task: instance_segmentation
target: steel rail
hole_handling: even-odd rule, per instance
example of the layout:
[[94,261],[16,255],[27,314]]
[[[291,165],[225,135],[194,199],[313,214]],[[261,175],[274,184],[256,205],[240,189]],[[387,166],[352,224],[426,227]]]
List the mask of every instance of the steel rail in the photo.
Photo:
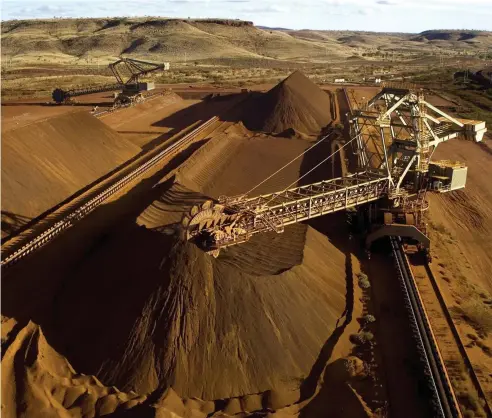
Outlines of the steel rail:
[[462,416],[447,375],[446,369],[438,349],[429,321],[424,308],[407,258],[401,246],[401,239],[398,237],[390,237],[390,240],[401,286],[404,295],[405,303],[418,349],[424,364],[424,372],[428,379],[429,388],[432,392],[432,403],[436,416],[446,418],[461,418]]
[[163,159],[179,151],[185,145],[191,142],[197,135],[217,121],[219,117],[215,116],[202,124],[191,132],[142,164],[138,167],[87,201],[47,229],[29,241],[20,248],[9,254],[2,254],[1,267],[5,269],[11,266],[45,245],[51,241],[63,232],[84,218],[96,208],[113,195],[124,187],[128,185],[138,177],[143,174]]
[[458,330],[447,307],[440,284],[436,279],[433,269],[429,263],[426,267],[426,271],[439,304],[444,314],[445,319],[450,329],[457,347],[464,362],[472,382],[476,389],[478,394],[484,402],[482,406],[488,417],[492,417],[492,409],[478,377],[472,362],[462,341]]

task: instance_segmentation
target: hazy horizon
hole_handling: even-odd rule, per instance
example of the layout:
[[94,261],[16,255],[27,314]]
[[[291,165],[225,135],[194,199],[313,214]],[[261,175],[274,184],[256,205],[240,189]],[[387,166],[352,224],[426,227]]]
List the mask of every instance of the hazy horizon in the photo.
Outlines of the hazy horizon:
[[137,17],[187,18],[196,19],[204,18],[237,19],[252,21],[255,25],[276,28],[323,30],[350,30],[380,32],[419,33],[426,30],[438,30],[444,28],[459,30],[492,30],[492,0],[470,0],[465,4],[460,0],[435,0],[431,2],[423,0],[311,0],[307,2],[296,0],[144,0],[137,1],[125,0],[107,0],[103,2],[92,0],[47,0],[41,4],[34,0],[3,0],[1,12],[2,21],[18,19],[79,18]]

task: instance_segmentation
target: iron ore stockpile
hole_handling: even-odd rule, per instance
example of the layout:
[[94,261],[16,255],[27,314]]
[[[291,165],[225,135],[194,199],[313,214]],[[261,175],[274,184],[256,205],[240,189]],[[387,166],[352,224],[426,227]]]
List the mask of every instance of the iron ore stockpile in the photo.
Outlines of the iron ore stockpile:
[[[327,217],[322,227],[299,224],[286,228],[284,234],[265,233],[223,252],[215,259],[181,237],[180,223],[184,213],[209,198],[244,193],[314,144],[308,137],[287,139],[271,135],[290,128],[314,136],[331,123],[329,96],[300,73],[295,73],[268,93],[245,101],[239,114],[250,108],[253,99],[258,113],[228,124],[228,128],[211,135],[206,143],[173,171],[160,171],[138,184],[131,192],[106,205],[37,254],[12,268],[3,283],[2,338],[4,349],[2,364],[2,415],[6,417],[73,416],[203,417],[215,414],[240,414],[276,412],[281,416],[332,417],[372,417],[386,402],[373,353],[367,358],[358,357],[349,335],[361,330],[357,318],[367,313],[360,288],[352,285],[361,266],[351,253],[343,217]],[[66,115],[67,126],[51,119],[38,125],[50,127],[51,137],[42,132],[42,137],[61,142],[45,155],[57,152],[55,162],[35,158],[42,147],[21,152],[38,171],[40,194],[29,190],[34,215],[54,203],[40,200],[51,183],[42,176],[55,175],[60,185],[52,199],[59,201],[103,173],[94,169],[84,177],[75,180],[73,163],[88,170],[85,153],[102,162],[97,168],[110,170],[137,151],[114,135],[100,136],[110,128],[100,127],[97,135],[84,127],[86,143],[61,154],[61,145],[73,132],[70,124],[87,115]],[[304,155],[276,177],[255,190],[255,194],[275,191],[286,187],[321,160],[331,148],[328,142],[324,150]],[[311,180],[327,178],[331,170],[324,164],[311,174]],[[8,177],[21,178],[23,168],[8,173]],[[248,131],[253,119],[262,132]],[[104,154],[106,147],[116,150],[113,157]],[[14,183],[4,193],[15,195]],[[11,211],[15,211],[21,203],[13,202]]]
[[2,131],[2,235],[8,235],[16,230],[19,226],[51,208],[137,154],[141,150],[87,112],[71,112],[65,114]]
[[244,121],[246,126],[251,129],[278,134],[291,129],[306,134],[319,134],[322,128],[328,125],[331,121],[330,109],[331,105],[329,96],[300,72],[296,71],[268,92],[262,95],[251,103],[251,107],[245,112]]

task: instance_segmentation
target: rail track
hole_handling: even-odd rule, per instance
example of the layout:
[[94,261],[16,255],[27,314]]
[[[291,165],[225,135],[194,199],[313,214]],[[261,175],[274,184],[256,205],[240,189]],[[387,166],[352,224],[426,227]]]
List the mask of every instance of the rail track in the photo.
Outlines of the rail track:
[[483,416],[483,412],[488,417],[492,417],[492,413],[477,376],[449,312],[439,287],[430,266],[413,259],[418,254],[409,254],[410,267],[413,273],[418,290],[434,333],[438,342],[439,350],[449,376],[457,392],[457,397],[465,406],[472,407],[469,403],[469,396],[481,400],[481,404],[478,408],[484,407],[477,416]]
[[[415,342],[424,367],[424,373],[427,378],[427,383],[432,395],[432,406],[436,417],[449,418],[463,418],[442,358],[427,315],[418,290],[408,258],[404,251],[399,237],[390,237],[391,246],[400,284],[402,290],[409,319]],[[347,89],[342,88],[343,95],[350,113],[353,108]]]
[[[432,402],[437,416],[444,417],[462,417],[465,410],[467,394],[471,394],[474,399],[480,399],[484,410],[476,413],[485,413],[487,417],[492,417],[490,407],[487,403],[486,398],[449,313],[428,264],[422,260],[410,261],[419,255],[408,254],[403,250],[400,238],[391,237],[391,244],[398,272],[400,284],[404,295],[411,325],[420,355],[423,361],[425,373],[428,379],[428,385],[433,397]],[[344,87],[342,96],[351,112],[356,98],[350,99],[348,90]],[[460,382],[459,391],[456,382]],[[465,395],[461,389],[466,388]]]
[[[163,150],[152,151],[142,157],[129,167],[117,173],[101,185],[97,185],[78,198],[74,207],[74,202],[68,203],[49,216],[51,220],[45,220],[47,225],[40,231],[35,228],[26,231],[2,244],[2,256],[1,265],[2,269],[6,269],[43,247],[72,226],[83,219],[96,208],[125,187],[129,185],[142,175],[148,171],[158,163],[165,159],[173,156],[182,150],[186,146],[190,144],[200,135],[219,121],[218,117],[214,116]],[[69,211],[66,206],[70,206]]]
[[446,418],[462,418],[461,412],[455,395],[443,360],[426,311],[418,290],[412,270],[408,259],[402,247],[401,239],[397,237],[390,237],[391,244],[401,286],[404,295],[405,303],[420,356],[424,366],[424,372],[427,378],[428,386],[432,395],[432,405],[435,412],[435,416]]

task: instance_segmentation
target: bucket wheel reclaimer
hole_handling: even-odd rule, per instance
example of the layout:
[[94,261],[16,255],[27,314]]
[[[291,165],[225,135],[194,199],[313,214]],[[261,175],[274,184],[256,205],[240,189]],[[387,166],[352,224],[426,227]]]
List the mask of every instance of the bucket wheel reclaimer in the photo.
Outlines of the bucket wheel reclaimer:
[[241,222],[241,213],[227,213],[224,205],[217,204],[210,200],[202,204],[193,206],[189,212],[184,214],[181,223],[183,230],[185,239],[189,241],[195,241],[197,245],[213,256],[218,258],[220,248],[217,244],[230,236],[246,234],[246,230],[240,226]]

